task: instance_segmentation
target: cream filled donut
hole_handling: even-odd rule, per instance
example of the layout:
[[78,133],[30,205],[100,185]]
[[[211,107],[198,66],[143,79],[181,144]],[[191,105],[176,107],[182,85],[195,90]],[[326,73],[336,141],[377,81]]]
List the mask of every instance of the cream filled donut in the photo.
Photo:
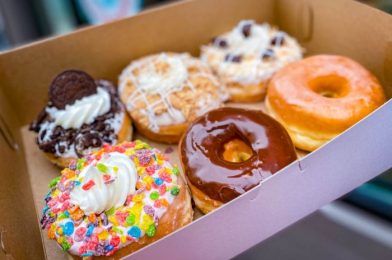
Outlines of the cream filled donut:
[[235,101],[249,102],[261,100],[265,96],[267,82],[275,72],[292,62],[302,58],[302,49],[295,39],[291,37],[286,33],[276,29],[267,24],[257,24],[253,21],[249,20],[240,21],[234,29],[217,37],[209,44],[201,47],[201,59],[207,62],[220,79],[226,86],[230,94],[230,100]]
[[201,61],[185,53],[181,54],[175,53],[162,53],[144,57],[134,61],[127,67],[123,71],[119,79],[119,92],[121,99],[126,105],[127,109],[140,133],[155,141],[170,143],[178,142],[183,132],[185,131],[188,124],[197,117],[210,110],[221,106],[223,101],[227,100],[227,95],[225,90],[217,80],[208,67]]
[[106,145],[101,149],[75,162],[71,162],[69,168],[65,168],[60,176],[54,179],[50,184],[50,190],[45,199],[46,203],[41,220],[42,228],[46,230],[50,239],[56,240],[61,247],[75,257],[108,256],[118,259],[135,251],[149,244],[187,224],[192,220],[193,213],[189,193],[177,167],[172,165],[159,151],[140,141],[135,141],[114,146]]
[[127,140],[131,137],[132,131],[130,121],[113,85],[109,82],[104,80],[98,80],[94,81],[87,73],[76,70],[67,70],[58,75],[51,84],[49,91],[49,100],[48,104],[41,112],[35,121],[31,124],[30,129],[38,133],[36,141],[39,147],[47,156],[52,162],[62,167],[66,167],[71,160],[79,158],[95,149],[100,148],[104,143],[113,144]]

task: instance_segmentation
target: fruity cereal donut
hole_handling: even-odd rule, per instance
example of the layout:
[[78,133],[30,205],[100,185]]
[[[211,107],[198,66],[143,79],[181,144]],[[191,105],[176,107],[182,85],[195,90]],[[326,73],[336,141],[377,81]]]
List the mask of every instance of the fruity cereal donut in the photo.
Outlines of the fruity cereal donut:
[[182,138],[179,148],[182,165],[196,205],[203,213],[207,213],[217,208],[221,205],[233,199],[259,184],[263,180],[267,178],[295,160],[296,153],[290,137],[283,127],[276,120],[260,111],[226,107],[211,111],[194,121]]
[[86,257],[91,256],[112,256],[117,259],[133,252],[153,242],[175,230],[191,222],[193,214],[189,193],[177,167],[170,164],[162,153],[139,140],[114,146],[106,145],[100,150],[91,154],[84,158],[70,164],[69,168],[65,168],[60,176],[54,179],[50,184],[51,189],[45,199],[46,203],[41,221],[42,228],[47,230],[49,238],[57,241],[60,246],[74,256]]
[[220,84],[212,73],[207,65],[186,53],[162,53],[144,57],[134,61],[127,67],[123,71],[119,79],[119,90],[120,96],[140,133],[152,140],[167,143],[174,143],[178,142],[181,136],[186,129],[187,125],[197,117],[210,110],[221,106],[223,101],[228,97],[225,90]]
[[268,81],[274,73],[286,65],[302,58],[302,49],[295,39],[291,37],[286,33],[278,30],[267,24],[257,24],[253,21],[245,20],[240,22],[233,30],[217,37],[213,39],[212,43],[201,47],[201,59],[208,63],[221,81],[227,88],[230,95],[230,100],[234,101],[247,102],[260,101],[264,97]]
[[277,73],[270,82],[266,102],[267,109],[272,116],[283,124],[289,133],[294,143],[298,148],[308,151],[313,151],[357,122],[383,104],[385,100],[383,89],[376,77],[358,63],[346,57],[330,55],[316,55],[291,64]]

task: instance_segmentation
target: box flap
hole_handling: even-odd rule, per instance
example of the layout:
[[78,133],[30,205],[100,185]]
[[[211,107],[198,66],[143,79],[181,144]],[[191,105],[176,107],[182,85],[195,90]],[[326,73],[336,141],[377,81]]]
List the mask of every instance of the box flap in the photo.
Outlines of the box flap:
[[19,143],[20,138],[16,127],[17,123],[15,118],[2,93],[2,89],[0,87],[0,112],[1,122],[0,127],[2,128],[0,132],[0,163],[1,167],[0,176],[0,210],[1,214],[0,223],[0,257],[2,255],[16,259],[28,259],[32,256],[43,259],[44,255],[38,225],[36,212],[32,198],[32,193],[29,178],[26,172],[25,163],[21,146],[13,146],[9,143],[15,144],[14,142]]

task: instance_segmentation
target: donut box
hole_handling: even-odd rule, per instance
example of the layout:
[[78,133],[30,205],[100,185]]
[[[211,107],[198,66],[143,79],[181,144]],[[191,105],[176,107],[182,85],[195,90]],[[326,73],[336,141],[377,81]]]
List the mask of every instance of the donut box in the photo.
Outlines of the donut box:
[[[67,35],[49,39],[0,54],[0,163],[2,167],[0,186],[0,259],[7,256],[16,259],[66,259],[70,257],[48,240],[46,234],[40,232],[39,221],[49,181],[58,175],[59,170],[45,159],[34,143],[34,135],[28,131],[28,125],[47,101],[47,87],[53,76],[68,68],[77,68],[87,71],[95,77],[117,82],[117,77],[129,61],[147,54],[163,51],[186,51],[198,56],[199,47],[214,36],[226,31],[242,19],[252,19],[277,25],[298,39],[306,51],[306,55],[324,53],[345,55],[358,61],[375,74],[380,80],[388,97],[392,96],[392,47],[390,33],[392,29],[392,17],[384,13],[359,3],[347,0],[303,0],[299,1],[283,0],[195,0],[176,3],[143,12],[137,16],[99,26],[82,29]],[[195,220],[185,227],[131,255],[126,259],[184,259],[224,259],[232,257],[269,237],[392,167],[392,102],[388,101],[376,111],[324,146],[309,154],[300,153],[301,158],[246,193],[207,215],[196,214]],[[152,145],[167,153],[172,162],[179,164],[177,145],[165,145],[148,141]],[[263,102],[237,106],[265,109]],[[135,138],[143,138],[137,132]]]

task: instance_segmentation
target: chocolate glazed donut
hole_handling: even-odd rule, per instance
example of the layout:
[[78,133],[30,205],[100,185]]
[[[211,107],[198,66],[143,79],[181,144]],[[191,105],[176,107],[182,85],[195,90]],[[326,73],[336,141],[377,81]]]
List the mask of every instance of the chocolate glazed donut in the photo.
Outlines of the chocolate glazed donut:
[[226,107],[211,111],[200,117],[190,126],[182,139],[179,147],[182,164],[197,207],[202,211],[206,213],[233,199],[259,184],[263,180],[297,159],[294,146],[287,132],[277,121],[260,111]]

